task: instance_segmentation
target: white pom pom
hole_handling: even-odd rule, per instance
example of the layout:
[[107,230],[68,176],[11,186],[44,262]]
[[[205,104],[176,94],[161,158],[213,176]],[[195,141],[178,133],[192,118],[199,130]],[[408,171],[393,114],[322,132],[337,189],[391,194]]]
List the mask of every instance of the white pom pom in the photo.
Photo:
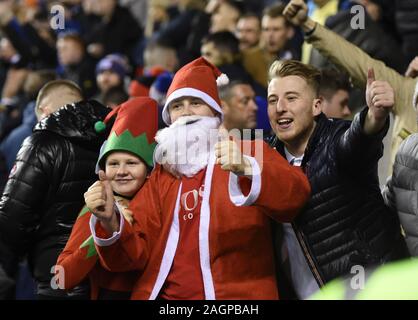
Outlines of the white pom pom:
[[226,85],[229,83],[229,79],[227,75],[223,73],[216,79],[217,86],[221,86]]

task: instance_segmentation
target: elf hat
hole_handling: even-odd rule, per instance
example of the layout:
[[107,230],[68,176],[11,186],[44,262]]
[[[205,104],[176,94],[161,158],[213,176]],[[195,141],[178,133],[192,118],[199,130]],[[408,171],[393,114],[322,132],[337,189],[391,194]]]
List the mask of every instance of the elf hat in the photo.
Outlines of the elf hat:
[[96,131],[100,132],[104,130],[108,122],[116,115],[116,118],[108,138],[101,150],[99,158],[97,163],[99,168],[104,169],[105,165],[105,160],[110,152],[119,151],[124,151],[129,152],[141,158],[149,167],[153,167],[153,154],[156,143],[154,138],[158,129],[158,107],[156,101],[148,97],[135,97],[123,103],[110,112],[103,121],[96,122],[95,127]]
[[217,86],[226,85],[229,81],[228,77],[224,74],[215,66],[202,57],[201,57],[180,68],[175,75],[173,81],[168,90],[167,95],[167,99],[162,112],[163,121],[169,126],[171,123],[168,107],[171,102],[176,99],[187,96],[200,98],[212,108],[219,113],[222,114],[220,98],[219,98]]

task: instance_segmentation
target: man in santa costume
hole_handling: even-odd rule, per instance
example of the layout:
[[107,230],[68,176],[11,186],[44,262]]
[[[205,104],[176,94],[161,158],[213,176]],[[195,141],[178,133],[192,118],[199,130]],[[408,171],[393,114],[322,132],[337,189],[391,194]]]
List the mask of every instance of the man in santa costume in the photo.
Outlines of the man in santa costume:
[[113,271],[141,270],[142,274],[133,289],[131,299],[278,299],[271,231],[270,218],[283,222],[292,221],[309,196],[310,189],[307,179],[299,169],[288,164],[286,160],[260,140],[252,141],[248,152],[241,152],[241,142],[230,140],[224,130],[219,130],[222,114],[217,88],[217,80],[226,79],[219,70],[203,58],[199,58],[186,65],[177,72],[167,94],[167,100],[163,110],[163,118],[169,127],[159,132],[155,138],[158,143],[154,155],[156,166],[147,182],[131,202],[130,208],[134,216],[134,223],[130,226],[113,206],[113,195],[108,181],[102,180],[102,190],[97,194],[98,200],[87,205],[94,215],[89,222],[102,265]]

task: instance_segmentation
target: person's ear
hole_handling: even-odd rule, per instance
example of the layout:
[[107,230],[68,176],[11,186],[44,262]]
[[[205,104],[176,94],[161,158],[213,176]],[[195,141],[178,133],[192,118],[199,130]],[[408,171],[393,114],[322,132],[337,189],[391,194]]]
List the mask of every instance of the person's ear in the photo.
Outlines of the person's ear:
[[322,97],[319,97],[314,99],[312,107],[312,111],[314,116],[318,116],[322,111],[322,105],[323,101]]

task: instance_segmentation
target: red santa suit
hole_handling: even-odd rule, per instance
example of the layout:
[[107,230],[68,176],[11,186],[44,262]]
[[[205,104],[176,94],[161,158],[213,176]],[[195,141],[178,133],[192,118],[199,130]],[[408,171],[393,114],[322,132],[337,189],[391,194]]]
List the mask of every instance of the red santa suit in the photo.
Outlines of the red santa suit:
[[[257,171],[261,166],[252,158],[254,174],[251,183],[250,191],[246,197],[241,191],[244,183],[240,184],[236,175],[223,170],[219,166],[214,164],[214,156],[210,158],[206,173],[200,215],[199,236],[200,262],[206,299],[278,299],[270,224],[270,217],[281,222],[289,222],[294,218],[309,196],[310,189],[307,179],[299,168],[290,166],[277,152],[264,145],[262,171]],[[121,231],[108,239],[95,238],[97,249],[102,263],[112,270],[119,271],[135,270],[144,264],[142,258],[144,251],[152,253],[142,275],[133,289],[132,299],[156,299],[159,295],[172,266],[179,238],[179,220],[181,181],[164,170],[161,166],[157,166],[146,185],[131,202],[130,208],[134,213],[135,221],[132,227],[121,218]],[[96,228],[96,220],[93,216],[91,223],[93,233]]]

